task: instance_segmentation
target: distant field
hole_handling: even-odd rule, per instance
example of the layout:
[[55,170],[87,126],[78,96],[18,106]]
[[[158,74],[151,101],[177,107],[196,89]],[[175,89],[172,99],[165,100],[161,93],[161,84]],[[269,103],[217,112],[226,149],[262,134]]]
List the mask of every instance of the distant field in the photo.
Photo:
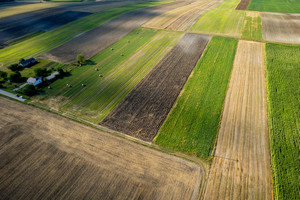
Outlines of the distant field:
[[283,45],[267,43],[266,46],[266,56],[267,74],[268,106],[269,128],[272,165],[273,169],[274,191],[274,199],[299,199],[299,195],[300,187],[299,183],[300,165],[300,134],[299,130],[300,116],[300,106],[299,108],[300,90],[299,86],[300,84],[300,46]]
[[[51,85],[52,89],[46,91],[45,96],[40,96],[42,103],[53,108],[58,109],[76,116],[96,123],[101,121],[126,95],[155,65],[168,51],[178,40],[181,33],[163,31],[159,31],[148,29],[137,29],[102,52],[91,59],[90,64],[82,67],[78,67],[71,72],[71,76],[56,81]],[[66,87],[66,84],[71,84],[72,88]],[[99,77],[100,73],[104,78]],[[96,67],[100,71],[95,71]],[[82,87],[82,83],[87,86]]]
[[193,154],[206,159],[208,157],[213,146],[213,142],[216,136],[218,130],[220,118],[226,93],[228,83],[232,67],[237,44],[237,40],[233,39],[217,37],[213,37],[213,38],[208,45],[205,52],[195,68],[168,116],[160,130],[157,137],[154,139],[155,143],[173,149],[191,154]]
[[294,13],[300,13],[300,4],[299,0],[251,0],[249,7],[248,5],[248,10],[258,11],[275,12]]
[[239,10],[235,10],[236,7],[240,0],[226,0],[221,5],[205,14],[194,24],[190,30],[192,32],[225,36],[228,36],[238,38],[260,40],[261,38],[261,20],[258,12],[247,12]]
[[3,66],[16,62],[21,58],[26,58],[39,55],[56,47],[72,39],[81,33],[92,29],[109,20],[113,18],[121,15],[127,12],[142,8],[153,6],[161,4],[168,3],[165,1],[163,2],[149,2],[126,6],[107,10],[97,13],[88,16],[72,22],[35,37],[6,48],[4,49],[0,49],[0,69],[4,70]]
[[48,8],[55,7],[60,5],[62,4],[54,3],[35,3],[33,4],[27,4],[14,6],[4,7],[0,7],[0,18],[5,17],[6,17],[10,16],[27,12],[35,11],[36,10]]

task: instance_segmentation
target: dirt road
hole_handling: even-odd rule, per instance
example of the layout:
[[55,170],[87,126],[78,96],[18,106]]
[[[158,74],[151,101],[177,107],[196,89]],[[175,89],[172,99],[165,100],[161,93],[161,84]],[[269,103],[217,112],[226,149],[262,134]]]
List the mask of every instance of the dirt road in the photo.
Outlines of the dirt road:
[[262,21],[263,35],[263,39],[266,41],[279,42],[295,44],[300,44],[300,14],[278,13],[263,13],[262,11],[261,15]]
[[197,199],[198,191],[203,172],[201,168],[195,164],[184,160],[143,146],[127,140],[94,129],[45,111],[1,97],[0,98],[0,194],[1,199],[122,199]]
[[168,114],[181,90],[201,55],[210,39],[210,36],[189,33],[184,35],[172,49],[155,67],[125,98],[103,121],[101,124],[110,128],[147,141],[152,141]]
[[272,189],[269,144],[267,121],[266,89],[265,82],[264,55],[264,46],[262,43],[242,41],[240,40],[238,46],[225,103],[215,151],[215,156],[210,171],[205,195],[205,199],[251,199],[255,200],[260,199],[272,199]]

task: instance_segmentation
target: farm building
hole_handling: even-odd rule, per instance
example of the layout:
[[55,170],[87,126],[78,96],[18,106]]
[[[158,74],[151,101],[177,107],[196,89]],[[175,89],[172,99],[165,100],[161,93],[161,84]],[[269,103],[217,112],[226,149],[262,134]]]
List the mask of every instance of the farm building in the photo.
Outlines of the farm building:
[[30,58],[30,59],[25,60],[19,63],[20,66],[25,67],[31,66],[31,65],[36,63],[37,62],[34,58]]
[[29,78],[28,78],[27,82],[28,84],[36,86],[37,85],[41,83],[42,83],[42,77],[31,77]]
[[53,81],[56,77],[58,74],[59,76],[59,72],[55,72],[53,73],[45,78],[47,79],[45,80],[49,81]]

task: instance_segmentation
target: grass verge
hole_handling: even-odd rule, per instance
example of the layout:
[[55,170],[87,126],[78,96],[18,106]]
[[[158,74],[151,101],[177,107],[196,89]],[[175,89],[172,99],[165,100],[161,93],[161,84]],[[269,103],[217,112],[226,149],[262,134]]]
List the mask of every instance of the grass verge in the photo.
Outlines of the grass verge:
[[299,130],[300,124],[300,108],[299,104],[300,94],[300,46],[285,45],[266,43],[266,50],[267,82],[268,104],[268,114],[270,141],[272,166],[273,170],[274,199],[299,199],[299,195],[300,187],[299,183],[300,165],[300,134]]
[[202,158],[207,159],[211,151],[218,129],[224,101],[234,59],[237,44],[237,40],[228,38],[214,37],[209,43],[203,55],[200,59],[169,114],[154,141],[157,144],[172,149],[197,156]]

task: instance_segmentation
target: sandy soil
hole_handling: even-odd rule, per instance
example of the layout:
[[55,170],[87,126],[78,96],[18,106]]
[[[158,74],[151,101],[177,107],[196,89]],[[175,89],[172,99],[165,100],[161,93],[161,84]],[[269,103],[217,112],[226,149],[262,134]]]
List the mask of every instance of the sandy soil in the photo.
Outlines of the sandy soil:
[[270,161],[269,142],[267,120],[266,90],[265,81],[264,56],[264,45],[261,43],[244,41],[240,40],[238,46],[225,103],[213,161],[208,178],[208,182],[204,199],[251,199],[255,200],[260,199],[272,199],[272,189]]
[[262,11],[261,15],[262,21],[263,35],[263,39],[266,41],[279,42],[296,44],[300,44],[300,14],[277,13],[263,13]]
[[196,34],[185,34],[173,48],[157,65],[125,98],[103,121],[101,124],[110,128],[147,141],[152,141],[173,105],[176,99],[190,74],[206,46],[211,36]]
[[216,7],[222,2],[218,0],[203,1],[205,0],[199,0],[197,1],[190,1],[187,5],[183,5],[174,9],[164,13],[154,18],[143,25],[143,27],[153,28],[160,29],[165,29],[179,31],[186,31],[190,29],[190,28],[203,14]]
[[239,4],[237,5],[236,10],[247,10],[249,4],[251,0],[241,0]]
[[125,14],[111,20],[92,30],[87,32],[64,44],[40,56],[42,58],[58,62],[69,63],[75,61],[78,54],[83,54],[86,58],[90,58],[122,38],[135,29],[153,17],[164,11],[169,9],[169,6],[173,8],[174,4],[168,5],[170,6],[165,5],[136,10]]
[[1,199],[122,199],[197,199],[198,192],[203,170],[195,164],[176,157],[165,154],[124,139],[94,129],[45,111],[0,97],[0,188]]

